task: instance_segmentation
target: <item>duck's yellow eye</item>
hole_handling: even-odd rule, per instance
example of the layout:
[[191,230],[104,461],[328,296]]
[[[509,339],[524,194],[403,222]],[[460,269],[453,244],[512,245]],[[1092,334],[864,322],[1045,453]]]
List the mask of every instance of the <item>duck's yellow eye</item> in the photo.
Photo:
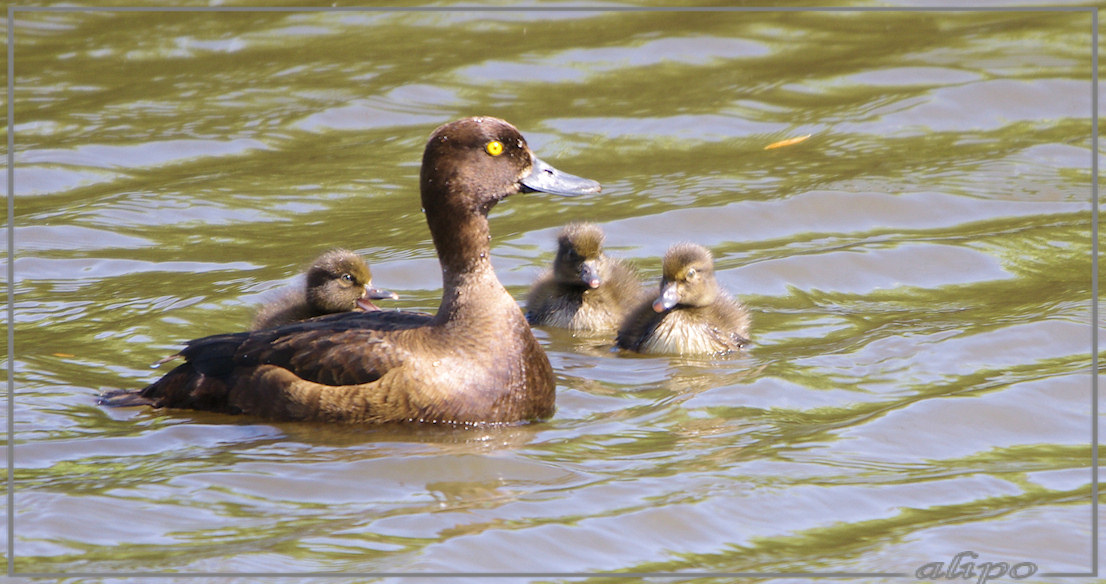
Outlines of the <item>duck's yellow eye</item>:
[[485,149],[487,153],[493,156],[498,156],[502,154],[504,149],[503,145],[500,141],[494,140],[486,143]]

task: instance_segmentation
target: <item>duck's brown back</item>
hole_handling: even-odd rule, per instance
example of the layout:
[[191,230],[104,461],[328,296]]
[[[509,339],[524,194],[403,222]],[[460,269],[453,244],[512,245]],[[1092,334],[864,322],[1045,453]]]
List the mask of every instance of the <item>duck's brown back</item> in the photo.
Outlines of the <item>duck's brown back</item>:
[[187,361],[133,396],[122,392],[104,396],[104,402],[113,405],[147,405],[255,415],[271,419],[381,423],[412,421],[473,424],[514,422],[548,417],[553,411],[555,381],[547,358],[530,331],[513,301],[498,315],[493,311],[479,319],[493,323],[452,321],[446,326],[435,325],[430,315],[406,312],[346,313],[321,317],[269,330],[216,335],[190,341],[180,355]]

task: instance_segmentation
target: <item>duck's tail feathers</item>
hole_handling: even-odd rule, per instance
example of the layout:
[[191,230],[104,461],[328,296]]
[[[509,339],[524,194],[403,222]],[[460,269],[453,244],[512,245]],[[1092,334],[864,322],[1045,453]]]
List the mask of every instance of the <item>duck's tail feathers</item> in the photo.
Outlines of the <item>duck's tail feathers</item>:
[[97,403],[104,406],[117,407],[154,406],[156,401],[143,395],[141,391],[118,389],[104,391],[98,398]]

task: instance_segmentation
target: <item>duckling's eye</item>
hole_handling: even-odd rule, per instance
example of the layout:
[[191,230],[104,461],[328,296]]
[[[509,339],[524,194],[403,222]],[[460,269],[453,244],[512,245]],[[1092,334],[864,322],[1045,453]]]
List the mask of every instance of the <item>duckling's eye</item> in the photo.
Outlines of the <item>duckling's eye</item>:
[[498,156],[502,154],[504,150],[504,147],[501,141],[494,140],[489,142],[485,145],[485,149],[487,153],[493,156]]
[[349,283],[353,283],[354,279],[352,275],[348,273],[344,273],[340,276],[342,280]]
[[698,274],[697,275],[697,271],[693,268],[690,269],[686,271],[686,279],[690,280],[696,278]]

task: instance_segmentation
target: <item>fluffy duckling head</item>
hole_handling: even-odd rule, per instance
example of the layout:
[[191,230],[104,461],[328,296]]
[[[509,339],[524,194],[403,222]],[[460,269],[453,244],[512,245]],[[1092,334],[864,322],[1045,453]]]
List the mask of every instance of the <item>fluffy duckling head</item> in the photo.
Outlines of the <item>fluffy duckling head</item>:
[[394,293],[376,289],[371,286],[372,275],[370,269],[360,257],[352,252],[342,249],[336,249],[325,253],[312,264],[306,275],[307,298],[309,305],[321,313],[334,313],[359,309],[376,310],[370,299],[394,299],[399,298]]
[[604,234],[598,226],[588,223],[573,223],[564,227],[558,237],[558,251],[553,265],[557,280],[565,284],[583,285],[593,289],[599,287],[602,283],[600,272],[600,263],[603,257],[602,250]]
[[679,305],[693,307],[701,307],[710,305],[719,297],[720,289],[714,274],[713,260],[710,251],[698,244],[684,243],[672,246],[664,256],[662,268],[663,273],[660,288],[660,294],[653,304],[653,310],[659,313],[667,311]]

